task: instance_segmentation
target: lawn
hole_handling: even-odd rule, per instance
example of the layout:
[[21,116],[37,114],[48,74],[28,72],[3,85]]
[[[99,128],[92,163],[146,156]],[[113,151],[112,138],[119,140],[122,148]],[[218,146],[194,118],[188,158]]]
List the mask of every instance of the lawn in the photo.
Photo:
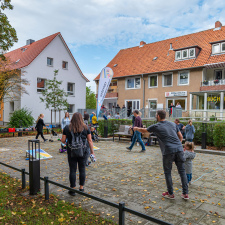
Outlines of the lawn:
[[59,199],[55,195],[50,195],[50,199],[46,201],[43,195],[38,195],[35,197],[30,197],[28,194],[28,197],[23,196],[22,193],[30,191],[27,189],[21,189],[21,182],[16,179],[12,178],[4,173],[0,173],[0,178],[1,182],[0,187],[0,224],[33,224],[37,225],[48,224],[99,224],[116,224],[113,222],[102,218],[97,214],[92,213],[82,209],[83,208],[74,206],[74,203],[71,204]]

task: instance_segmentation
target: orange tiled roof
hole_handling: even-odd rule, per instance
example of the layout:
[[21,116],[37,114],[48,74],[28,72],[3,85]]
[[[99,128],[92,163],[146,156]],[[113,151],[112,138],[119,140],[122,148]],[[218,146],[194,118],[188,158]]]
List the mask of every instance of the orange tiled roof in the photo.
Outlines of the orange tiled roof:
[[[5,54],[5,57],[9,58],[11,62],[11,65],[10,65],[12,69],[19,69],[27,66],[39,55],[54,38],[59,35],[62,40],[64,43],[78,69],[87,82],[89,81],[83,74],[75,60],[73,56],[63,38],[60,32],[54,34],[34,42],[29,45],[26,45],[24,46],[9,52]],[[24,52],[23,49],[26,49]]]
[[[146,44],[142,47],[138,47],[140,46],[120,50],[115,57],[111,60],[107,66],[113,69],[114,73],[114,78],[142,74],[154,73],[184,69],[198,67],[204,67],[205,64],[208,64],[221,62],[225,62],[225,54],[211,56],[212,45],[209,43],[217,41],[225,40],[225,26],[222,26],[220,30],[216,30],[212,29],[195,33],[173,38],[157,42]],[[180,61],[175,61],[175,50],[169,50],[170,46],[171,42],[173,49],[187,48],[193,46],[199,46],[201,50],[197,58],[184,60]],[[95,79],[95,80],[99,80],[99,74]],[[153,60],[154,57],[158,57],[157,60]],[[114,67],[115,63],[118,66]]]

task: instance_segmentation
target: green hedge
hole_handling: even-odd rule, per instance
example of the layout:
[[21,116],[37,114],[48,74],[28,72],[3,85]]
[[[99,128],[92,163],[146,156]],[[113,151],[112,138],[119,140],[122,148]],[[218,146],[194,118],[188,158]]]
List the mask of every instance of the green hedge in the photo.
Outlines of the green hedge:
[[[206,127],[207,137],[207,145],[212,146],[214,145],[221,148],[223,146],[225,146],[225,123],[207,123]],[[119,125],[132,125],[132,121],[131,120],[123,119],[111,119],[106,121],[104,120],[100,120],[98,121],[99,125],[98,132],[102,137],[104,134],[104,124],[105,126],[108,122],[108,135],[112,137],[113,131],[117,131],[119,127]],[[203,124],[202,122],[193,122],[195,129],[194,139],[194,143],[197,144],[201,145],[202,141]],[[143,124],[147,127],[155,123],[156,123],[156,121],[150,120],[142,120]],[[181,123],[185,126],[189,123],[186,121],[181,121]]]

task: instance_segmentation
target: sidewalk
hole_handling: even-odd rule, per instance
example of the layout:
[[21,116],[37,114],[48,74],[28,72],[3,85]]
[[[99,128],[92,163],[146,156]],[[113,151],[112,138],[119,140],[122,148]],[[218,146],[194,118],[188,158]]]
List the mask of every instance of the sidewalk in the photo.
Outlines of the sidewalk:
[[[139,153],[141,147],[135,146],[131,152],[127,152],[126,149],[128,142],[119,142],[103,141],[98,143],[93,144],[101,149],[95,152],[97,161],[87,168],[87,178],[85,187],[85,191],[91,194],[116,203],[124,201],[128,207],[168,222],[179,225],[192,224],[225,224],[225,156],[209,154],[198,153],[193,163],[193,181],[189,191],[190,201],[185,201],[180,198],[181,193],[179,176],[175,167],[173,169],[173,175],[174,189],[176,200],[169,200],[161,197],[162,192],[166,191],[166,186],[162,166],[162,158],[160,148],[155,146],[146,148],[146,153]],[[69,185],[67,156],[58,152],[60,146],[60,142],[56,141],[52,142],[41,143],[41,147],[54,157],[51,159],[41,161],[41,177],[47,176],[52,180],[56,181],[65,185]],[[0,138],[0,153],[1,161],[19,168],[24,168],[28,171],[28,161],[25,160],[25,150],[27,150],[27,141],[33,137],[20,137],[16,138]],[[49,190],[67,201],[73,202],[77,205],[100,214],[101,216],[113,219],[118,223],[118,210],[103,204],[78,195],[73,198],[67,194],[67,190],[51,185]],[[126,224],[155,224],[127,213],[126,213]],[[5,171],[9,173],[14,177],[21,178],[21,174],[5,167],[0,166],[0,172]]]

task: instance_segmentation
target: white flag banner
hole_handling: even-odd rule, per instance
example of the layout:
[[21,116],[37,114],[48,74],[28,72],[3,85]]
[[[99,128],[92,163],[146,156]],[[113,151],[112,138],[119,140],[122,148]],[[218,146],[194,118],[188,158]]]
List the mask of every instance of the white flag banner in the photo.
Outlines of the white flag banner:
[[113,76],[113,70],[111,68],[107,67],[106,67],[102,69],[100,76],[98,90],[97,108],[97,118],[98,118],[100,110],[106,94],[108,90],[110,84]]

